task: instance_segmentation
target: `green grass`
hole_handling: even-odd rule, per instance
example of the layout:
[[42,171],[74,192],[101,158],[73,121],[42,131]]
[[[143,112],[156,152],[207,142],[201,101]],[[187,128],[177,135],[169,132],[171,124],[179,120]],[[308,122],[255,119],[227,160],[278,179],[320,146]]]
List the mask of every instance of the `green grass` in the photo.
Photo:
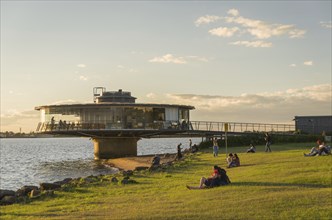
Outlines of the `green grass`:
[[180,162],[163,172],[146,172],[136,173],[132,179],[136,180],[139,184],[123,185],[105,182],[73,188],[66,192],[62,191],[57,192],[53,197],[37,199],[27,204],[18,204],[1,207],[1,219],[332,219],[332,201],[331,174],[332,156],[303,157],[303,152],[310,151],[310,144],[300,144],[272,145],[273,153],[263,153],[263,146],[257,146],[259,153],[251,154],[245,154],[245,147],[229,148],[228,151],[237,152],[240,158],[242,166],[225,170],[232,181],[231,185],[201,190],[187,190],[185,185],[198,185],[200,177],[210,175],[212,171],[212,166],[217,164],[225,168],[225,153],[214,159],[210,149],[193,156],[188,156],[185,161]]

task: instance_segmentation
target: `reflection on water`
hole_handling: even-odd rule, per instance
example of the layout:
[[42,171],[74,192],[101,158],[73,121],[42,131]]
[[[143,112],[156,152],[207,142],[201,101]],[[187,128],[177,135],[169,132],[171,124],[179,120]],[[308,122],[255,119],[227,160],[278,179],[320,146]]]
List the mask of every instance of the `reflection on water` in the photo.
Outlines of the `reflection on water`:
[[[118,169],[102,164],[102,161],[94,161],[93,146],[92,141],[87,138],[22,138],[20,139],[0,139],[0,189],[10,189],[15,190],[25,185],[38,185],[42,182],[51,182],[63,180],[65,178],[69,178],[85,177],[91,175],[108,174],[117,173]],[[188,147],[188,138],[170,138],[168,139],[143,139],[138,142],[138,155],[154,154],[159,153],[175,153],[177,144],[182,143],[184,148]],[[201,138],[194,138],[193,143],[199,143]]]

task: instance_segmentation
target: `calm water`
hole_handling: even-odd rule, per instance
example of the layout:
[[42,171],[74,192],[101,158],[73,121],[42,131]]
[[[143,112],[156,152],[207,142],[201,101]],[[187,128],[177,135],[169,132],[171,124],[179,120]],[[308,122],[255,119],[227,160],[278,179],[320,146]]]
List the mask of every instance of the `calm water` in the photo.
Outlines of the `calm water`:
[[[90,176],[88,175],[109,174],[114,173],[119,170],[102,164],[101,161],[95,161],[93,153],[93,142],[87,138],[19,138],[17,139],[0,139],[0,188],[15,190],[25,185],[38,185],[42,182],[52,182],[61,180],[70,177],[72,178]],[[188,148],[189,138],[158,138],[156,139],[143,139],[138,142],[138,155],[143,155],[161,153],[175,153],[177,144],[182,143],[184,148]],[[192,138],[193,144],[197,144],[202,140],[199,138]]]

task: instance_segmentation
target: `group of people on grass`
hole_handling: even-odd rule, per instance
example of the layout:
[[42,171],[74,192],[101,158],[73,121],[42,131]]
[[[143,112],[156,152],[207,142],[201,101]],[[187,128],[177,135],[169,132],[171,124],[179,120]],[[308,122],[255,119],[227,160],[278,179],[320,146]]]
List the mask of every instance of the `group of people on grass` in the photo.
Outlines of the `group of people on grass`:
[[233,167],[237,167],[240,166],[240,160],[237,154],[229,153],[228,157],[226,159],[228,169],[229,168]]
[[[202,177],[198,186],[187,186],[188,189],[202,189],[226,185],[230,184],[231,182],[229,178],[226,173],[226,170],[222,168],[217,165],[213,166],[213,174],[209,177]],[[317,145],[311,149],[310,153],[303,155],[307,156],[326,155],[331,154],[331,147],[326,145],[324,141],[318,140]],[[236,167],[240,166],[240,159],[236,153],[229,153],[226,159],[227,167],[228,168]],[[271,136],[266,132],[265,137],[266,144],[265,145],[265,152],[271,152],[271,147],[270,149],[271,141]],[[213,138],[213,156],[216,157],[218,156],[218,151],[219,147],[217,138]],[[198,148],[196,144],[193,147],[191,139],[190,139],[188,152],[194,153],[198,151]],[[250,144],[248,150],[247,148],[247,153],[256,153],[256,147],[252,144]],[[177,147],[177,158],[180,159],[182,158],[181,147],[181,142]],[[160,157],[155,157],[152,163],[154,165],[159,165],[160,161]]]
[[[222,168],[217,165],[216,164],[213,168],[213,172],[211,176],[206,178],[207,177],[202,177],[198,186],[187,186],[188,189],[200,189],[211,188],[213,187],[227,185],[231,183],[230,179],[229,178],[226,173],[227,173],[225,169]],[[227,164],[227,168],[236,167],[236,166],[240,166],[240,160],[237,154],[230,153],[226,159]],[[218,148],[219,150],[218,142],[217,138],[213,138],[213,156],[216,157],[218,156]]]
[[319,156],[323,155],[327,155],[331,154],[331,146],[327,146],[324,141],[318,140],[317,139],[316,146],[312,148],[310,152],[307,154],[304,153],[304,156],[314,156],[318,155]]

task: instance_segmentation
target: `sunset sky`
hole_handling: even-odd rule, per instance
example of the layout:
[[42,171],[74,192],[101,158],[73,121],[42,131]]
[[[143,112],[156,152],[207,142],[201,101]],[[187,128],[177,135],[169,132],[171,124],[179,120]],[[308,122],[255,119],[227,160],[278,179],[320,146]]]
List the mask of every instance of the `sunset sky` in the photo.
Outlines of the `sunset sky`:
[[255,1],[180,1],[68,1],[1,1],[1,131],[11,130],[17,133],[21,127],[24,132],[34,131],[39,121],[39,112],[34,110],[34,106],[62,103],[81,103],[92,102],[92,87],[103,86],[110,90],[118,90],[131,91],[139,103],[161,103],[193,105],[197,108],[191,113],[191,120],[232,122],[291,123],[295,115],[331,115],[331,30],[331,1],[275,1],[271,2]]

